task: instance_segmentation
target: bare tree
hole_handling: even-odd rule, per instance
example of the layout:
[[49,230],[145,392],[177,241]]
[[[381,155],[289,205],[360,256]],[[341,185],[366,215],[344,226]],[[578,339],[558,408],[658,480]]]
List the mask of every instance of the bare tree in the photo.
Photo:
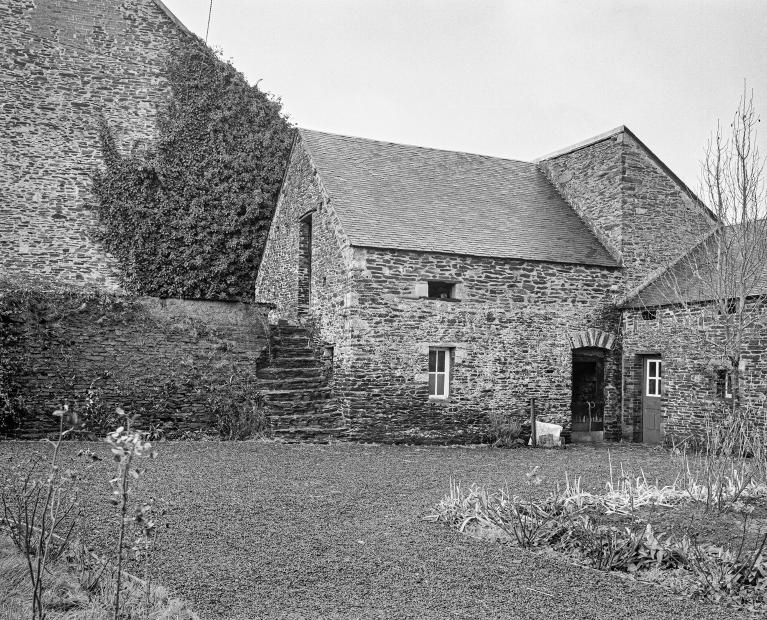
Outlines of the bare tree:
[[663,272],[653,285],[640,292],[639,297],[647,307],[665,306],[669,308],[670,324],[690,338],[691,345],[722,361],[720,367],[725,370],[723,391],[729,396],[733,414],[739,410],[743,397],[744,352],[765,318],[767,295],[767,199],[764,174],[765,161],[757,144],[759,119],[753,104],[753,94],[744,90],[726,136],[719,123],[708,143],[702,167],[702,198],[717,217],[716,225],[695,247]]

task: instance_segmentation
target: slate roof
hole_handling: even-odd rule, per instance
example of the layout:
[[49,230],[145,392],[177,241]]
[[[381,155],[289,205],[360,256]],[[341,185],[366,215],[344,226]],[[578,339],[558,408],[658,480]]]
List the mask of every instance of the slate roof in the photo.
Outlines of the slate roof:
[[[627,308],[653,307],[726,298],[736,296],[734,282],[743,277],[748,296],[767,295],[767,219],[749,223],[750,228],[738,225],[719,228],[706,235],[692,250],[633,292],[628,294],[627,299],[618,305]],[[717,260],[718,255],[725,257]]]
[[358,246],[607,266],[618,266],[616,261],[533,163],[370,140],[301,129],[300,133],[351,244]]

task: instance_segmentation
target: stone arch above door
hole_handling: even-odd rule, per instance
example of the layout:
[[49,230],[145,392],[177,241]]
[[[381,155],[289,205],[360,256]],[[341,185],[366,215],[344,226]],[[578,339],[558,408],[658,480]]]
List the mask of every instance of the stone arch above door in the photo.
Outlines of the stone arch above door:
[[614,343],[617,335],[597,329],[592,328],[576,332],[571,332],[569,335],[570,342],[573,349],[588,347],[595,347],[609,350],[613,348]]

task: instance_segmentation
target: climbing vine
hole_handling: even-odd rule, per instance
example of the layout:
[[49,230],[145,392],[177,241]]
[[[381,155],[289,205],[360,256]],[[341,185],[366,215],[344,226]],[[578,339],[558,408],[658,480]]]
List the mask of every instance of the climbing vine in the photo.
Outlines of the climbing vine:
[[103,120],[100,130],[105,167],[95,174],[93,187],[100,224],[98,235],[105,248],[118,260],[126,288],[139,293],[157,296],[231,300],[252,298],[254,283],[291,145],[293,129],[281,112],[281,102],[254,86],[249,85],[242,74],[198,39],[185,43],[172,54],[167,69],[170,94],[158,113],[157,138],[144,152],[121,153],[113,129]]

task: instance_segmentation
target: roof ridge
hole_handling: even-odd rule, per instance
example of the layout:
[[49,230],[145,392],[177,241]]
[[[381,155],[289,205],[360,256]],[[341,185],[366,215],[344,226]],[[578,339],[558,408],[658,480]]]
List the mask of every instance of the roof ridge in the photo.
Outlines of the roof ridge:
[[479,157],[491,160],[507,161],[534,165],[536,162],[506,157],[502,157],[467,151],[429,147],[407,143],[381,140],[350,135],[317,130],[304,127],[298,127],[300,132],[306,131],[311,133],[320,134],[341,138],[347,138],[360,141],[392,146],[402,146],[427,151],[449,153]]
[[613,129],[584,140],[534,159],[533,163],[539,163],[546,160],[551,159],[583,149],[608,139],[613,136],[626,131],[633,134],[626,125],[621,125]]

